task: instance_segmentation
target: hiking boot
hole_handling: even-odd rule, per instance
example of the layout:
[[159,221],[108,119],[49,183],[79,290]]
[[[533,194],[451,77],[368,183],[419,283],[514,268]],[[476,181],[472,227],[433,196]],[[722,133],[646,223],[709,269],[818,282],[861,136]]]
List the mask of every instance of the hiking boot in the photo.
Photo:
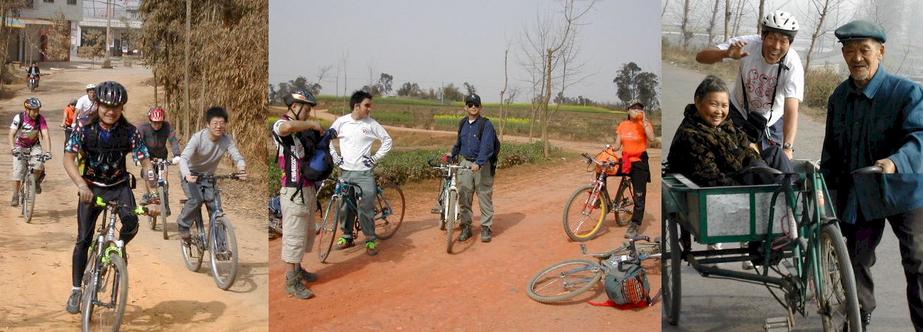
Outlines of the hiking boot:
[[296,297],[300,299],[308,299],[313,297],[313,293],[303,285],[300,271],[291,271],[291,270],[286,273],[286,290],[289,295]]
[[80,312],[79,306],[81,297],[81,289],[73,289],[69,298],[67,302],[66,309],[68,313],[72,314],[76,314]]
[[308,282],[314,282],[318,280],[318,276],[315,274],[307,271],[302,267],[299,266],[299,270],[300,278],[305,281]]
[[861,312],[860,310],[860,315],[862,322],[862,331],[867,331],[867,326],[870,325],[871,315],[871,313]]
[[376,256],[378,253],[377,247],[377,243],[373,240],[374,241],[366,241],[365,244],[367,255],[372,256]]
[[179,231],[180,237],[184,243],[189,244],[191,243],[191,234],[189,229],[184,227],[179,227]]
[[631,223],[628,228],[624,236],[625,238],[630,239],[635,237],[638,235],[640,226],[639,224]]
[[13,194],[10,205],[13,207],[17,207],[19,204],[19,200],[20,198],[18,192]]
[[492,238],[492,231],[491,227],[487,226],[482,226],[481,229],[481,242],[490,242]]
[[465,241],[471,237],[471,225],[469,224],[464,224],[466,225],[462,225],[460,233],[458,239],[458,241]]
[[354,238],[350,237],[343,236],[338,239],[336,245],[336,249],[339,250],[343,250],[354,246]]

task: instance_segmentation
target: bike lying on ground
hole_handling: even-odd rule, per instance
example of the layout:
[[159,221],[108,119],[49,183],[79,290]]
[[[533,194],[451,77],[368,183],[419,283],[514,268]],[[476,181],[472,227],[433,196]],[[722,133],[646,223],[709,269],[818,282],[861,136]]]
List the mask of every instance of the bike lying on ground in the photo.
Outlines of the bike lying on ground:
[[14,158],[21,163],[27,163],[27,168],[23,175],[19,180],[21,184],[19,191],[19,205],[21,209],[21,213],[26,223],[30,223],[34,212],[34,206],[36,199],[37,191],[36,193],[37,179],[34,173],[38,163],[43,163],[51,159],[51,155],[48,153],[41,155],[32,156],[32,148],[19,148],[13,151]]
[[[187,242],[180,239],[183,258],[186,266],[190,271],[197,272],[200,268],[204,258],[205,251],[209,251],[212,274],[217,286],[223,290],[229,289],[236,280],[240,253],[238,249],[237,240],[233,225],[222,210],[221,191],[218,187],[218,180],[229,179],[240,180],[238,174],[219,175],[199,174],[192,174],[198,177],[196,182],[199,186],[200,193],[208,214],[208,228],[206,232],[201,213],[197,213],[190,228],[191,239]],[[215,210],[208,210],[209,206],[213,206]],[[187,199],[183,199],[180,203],[185,203]]]
[[[117,238],[116,222],[119,210],[131,206],[115,200],[106,201],[101,197],[95,197],[95,206],[105,208],[102,213],[102,221],[97,230],[88,252],[89,261],[84,274],[81,286],[81,294],[82,327],[83,331],[97,330],[104,331],[118,331],[123,318],[127,302],[128,282],[127,258],[123,241]],[[149,202],[142,202],[132,212],[137,215],[147,214],[146,206]],[[108,187],[104,184],[93,182],[95,186]]]
[[[630,222],[634,208],[634,190],[630,178],[627,174],[622,174],[617,171],[621,165],[621,161],[600,161],[583,152],[582,156],[586,159],[587,164],[595,166],[596,176],[593,182],[578,189],[572,194],[565,206],[563,222],[565,232],[572,241],[584,242],[595,237],[600,230],[607,213],[611,211],[614,215],[617,225],[624,226]],[[619,182],[614,200],[610,199],[606,184],[608,179],[613,174],[618,174]]]
[[[552,265],[544,269],[534,276],[529,283],[527,289],[528,294],[533,300],[544,303],[555,303],[567,301],[589,290],[594,286],[599,285],[599,281],[612,269],[620,269],[630,264],[640,266],[644,260],[661,258],[659,238],[652,243],[650,237],[643,235],[638,235],[629,239],[620,247],[607,252],[588,254],[585,245],[581,243],[581,250],[584,255],[596,258],[596,262],[585,259],[578,259],[566,260]],[[658,296],[656,295],[647,300],[649,304],[653,304]],[[636,241],[642,241],[650,243],[636,243]]]
[[[793,160],[794,173],[786,174],[767,167],[752,167],[750,171],[783,178],[776,184],[717,187],[700,187],[681,174],[667,174],[663,176],[664,246],[663,281],[664,313],[669,324],[675,325],[679,322],[681,298],[681,265],[684,260],[702,276],[763,284],[788,312],[787,321],[780,322],[790,328],[794,325],[795,312],[807,317],[806,304],[816,303],[825,331],[839,331],[845,327],[852,331],[862,331],[854,273],[826,184],[815,161]],[[740,248],[693,251],[691,235],[701,245],[750,242],[749,248]],[[755,271],[747,272],[720,268],[714,264],[751,261]],[[773,290],[781,290],[781,297]]]
[[446,249],[446,253],[452,253],[453,244],[457,239],[454,235],[455,230],[459,224],[460,209],[459,204],[459,194],[457,184],[457,178],[459,170],[470,170],[470,166],[462,166],[455,164],[438,164],[433,160],[429,160],[428,165],[442,172],[442,188],[438,199],[438,203],[441,208],[440,215],[440,229],[446,231],[447,244]]
[[[318,256],[321,262],[325,263],[336,240],[337,228],[345,224],[348,210],[351,210],[354,220],[355,230],[353,234],[358,235],[362,231],[358,210],[359,202],[362,196],[362,188],[357,184],[341,179],[334,181],[329,179],[323,181],[317,190],[318,194],[331,182],[334,186],[333,193],[324,212],[324,217],[318,228],[319,237],[317,242]],[[376,176],[376,191],[373,219],[376,237],[382,240],[386,240],[394,235],[402,223],[405,211],[405,200],[401,187],[389,181],[383,185]]]

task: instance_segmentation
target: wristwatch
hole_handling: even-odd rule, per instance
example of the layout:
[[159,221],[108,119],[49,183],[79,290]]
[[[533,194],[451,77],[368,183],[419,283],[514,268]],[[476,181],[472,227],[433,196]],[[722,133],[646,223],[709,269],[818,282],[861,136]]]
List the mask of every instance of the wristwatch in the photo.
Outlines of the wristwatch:
[[793,144],[791,143],[784,143],[783,145],[783,149],[787,149],[792,151],[793,153],[794,151]]

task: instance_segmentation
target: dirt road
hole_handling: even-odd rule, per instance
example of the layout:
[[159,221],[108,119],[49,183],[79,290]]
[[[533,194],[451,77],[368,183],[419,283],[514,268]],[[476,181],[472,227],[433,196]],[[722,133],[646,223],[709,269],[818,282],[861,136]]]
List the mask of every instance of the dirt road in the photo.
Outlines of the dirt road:
[[[439,183],[432,181],[408,185],[404,189],[408,207],[404,223],[393,238],[381,242],[379,256],[368,257],[361,248],[333,252],[327,264],[320,264],[314,251],[306,255],[303,265],[319,274],[320,281],[308,285],[317,296],[305,302],[288,296],[284,290],[284,264],[279,260],[281,240],[270,240],[270,330],[277,331],[310,328],[323,331],[352,330],[570,330],[576,327],[611,331],[660,330],[660,305],[636,311],[622,311],[607,307],[594,307],[581,301],[560,305],[545,305],[531,300],[526,294],[526,284],[539,270],[557,261],[581,257],[578,245],[568,241],[562,229],[561,216],[566,199],[579,186],[592,180],[579,160],[567,160],[543,165],[528,165],[498,171],[494,194],[495,211],[494,240],[490,243],[479,243],[476,227],[474,238],[461,244],[460,252],[450,255],[445,253],[445,233],[437,228],[437,216],[429,213]],[[658,177],[648,188],[648,199],[643,232],[652,236],[660,234],[660,182]],[[590,251],[605,251],[622,243],[625,228],[616,226],[610,214],[603,235],[587,243]],[[582,152],[594,152],[601,149],[600,143],[559,142],[563,147]],[[660,288],[660,263],[648,263],[652,289]],[[660,150],[653,150],[652,155],[653,174],[659,174]],[[605,301],[605,292],[598,291],[581,300]],[[392,135],[417,129],[386,127]]]
[[[108,70],[65,69],[61,70],[42,69],[45,75],[38,90],[34,94],[44,103],[42,114],[47,117],[51,130],[54,159],[46,164],[48,176],[35,206],[36,211],[31,224],[25,224],[19,214],[19,209],[9,207],[11,189],[8,180],[0,187],[2,212],[0,216],[0,291],[5,296],[0,308],[0,330],[80,330],[79,315],[70,315],[63,309],[71,287],[71,257],[76,236],[76,188],[64,173],[61,160],[63,148],[63,131],[57,127],[62,118],[61,110],[68,100],[83,95],[84,84],[114,79],[126,85],[130,97],[125,114],[133,122],[145,119],[147,106],[153,104],[153,88],[142,84],[152,74],[142,67]],[[163,240],[159,230],[152,231],[143,217],[140,232],[128,246],[131,256],[129,271],[129,300],[122,331],[169,331],[197,329],[218,331],[239,330],[266,331],[268,322],[267,299],[267,253],[264,200],[240,206],[246,191],[235,192],[234,186],[225,186],[224,208],[236,226],[240,252],[240,275],[230,291],[218,290],[206,265],[196,274],[184,268],[177,238],[175,219],[180,209],[179,199],[185,197],[179,185],[178,168],[171,171],[171,198],[174,215],[169,221],[170,240]],[[29,91],[22,88],[11,98],[0,101],[0,137],[0,168],[6,181],[12,166],[7,137],[12,116],[20,111]],[[144,190],[139,183],[136,198]]]

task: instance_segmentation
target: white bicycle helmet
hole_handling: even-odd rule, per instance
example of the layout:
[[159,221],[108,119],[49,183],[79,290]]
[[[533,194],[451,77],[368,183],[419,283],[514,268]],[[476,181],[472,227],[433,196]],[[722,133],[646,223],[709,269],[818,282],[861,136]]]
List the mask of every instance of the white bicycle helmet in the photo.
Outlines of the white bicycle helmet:
[[763,31],[774,31],[779,32],[791,37],[793,39],[799,28],[798,22],[791,13],[785,11],[777,10],[768,14],[762,19]]

